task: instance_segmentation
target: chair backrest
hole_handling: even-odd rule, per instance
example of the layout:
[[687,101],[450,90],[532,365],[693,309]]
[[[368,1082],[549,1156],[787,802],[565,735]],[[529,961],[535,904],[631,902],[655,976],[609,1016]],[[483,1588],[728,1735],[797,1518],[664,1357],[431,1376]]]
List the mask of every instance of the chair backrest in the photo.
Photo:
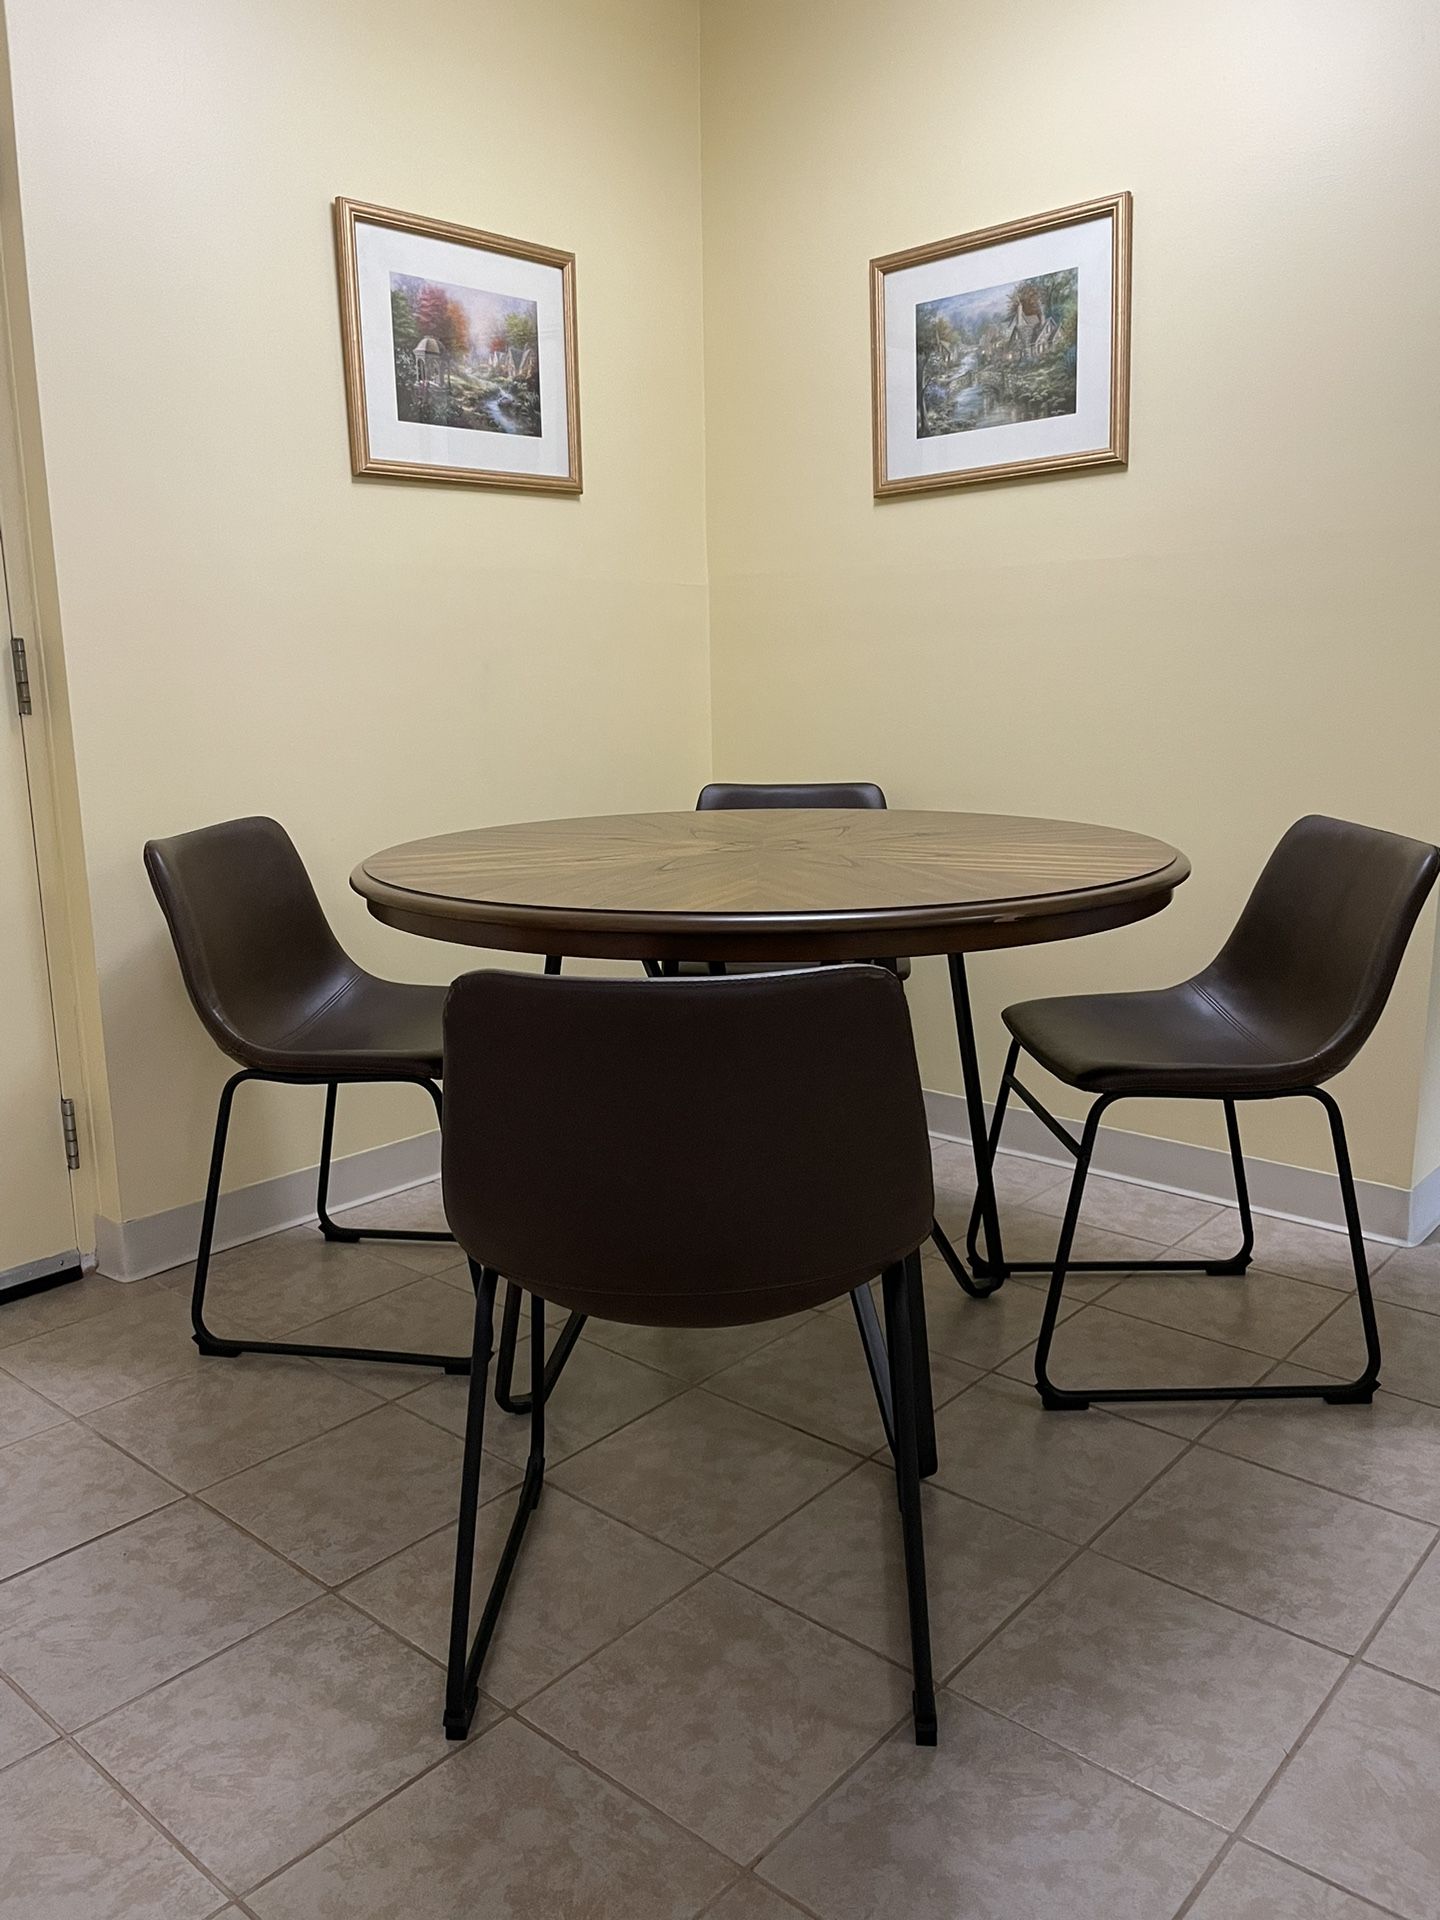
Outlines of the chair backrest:
[[1386,1003],[1413,926],[1440,869],[1440,854],[1434,846],[1387,832],[1323,816],[1307,816],[1287,830],[1267,862],[1229,940],[1197,983],[1238,1021],[1275,1043],[1317,1085],[1346,1066],[1370,1035]]
[[877,784],[866,782],[847,782],[804,784],[741,784],[709,783],[700,792],[696,805],[698,811],[734,809],[770,810],[823,808],[885,810],[887,805],[885,794]]
[[454,981],[445,1010],[444,1200],[450,1227],[467,1255],[561,1306],[639,1325],[727,1325],[767,1320],[840,1297],[914,1251],[932,1228],[933,1198],[926,1118],[905,997],[893,974],[863,965],[748,976],[625,981],[479,971]]
[[271,1065],[284,1040],[361,973],[336,941],[293,842],[278,822],[260,816],[229,821],[145,844],[145,867],[168,924],[187,991],[204,1025],[221,1049],[245,1065]]

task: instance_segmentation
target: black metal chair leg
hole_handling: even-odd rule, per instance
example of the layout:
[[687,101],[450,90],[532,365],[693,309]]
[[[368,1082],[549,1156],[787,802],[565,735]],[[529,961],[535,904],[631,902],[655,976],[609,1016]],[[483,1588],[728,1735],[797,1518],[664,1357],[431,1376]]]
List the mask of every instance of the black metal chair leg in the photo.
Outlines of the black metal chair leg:
[[523,1410],[511,1390],[521,1302],[521,1289],[512,1282],[507,1282],[502,1313],[499,1346],[496,1361],[495,1400],[502,1411],[515,1414]]
[[912,1657],[913,1688],[912,1701],[915,1744],[935,1746],[938,1735],[929,1626],[917,1429],[922,1391],[915,1370],[917,1340],[913,1318],[921,1308],[920,1258],[911,1254],[904,1263],[888,1269],[882,1279],[895,1423],[895,1466],[903,1539]]
[[222,1090],[219,1101],[195,1264],[191,1308],[193,1339],[202,1354],[236,1358],[243,1350],[239,1345],[216,1339],[204,1322],[204,1306],[225,1154],[234,1095],[239,1085],[253,1076],[247,1069],[231,1076]]
[[328,1240],[346,1243],[357,1243],[359,1239],[358,1231],[338,1227],[329,1216],[327,1203],[333,1148],[334,1125],[338,1095],[338,1083],[333,1080],[327,1083],[316,1200],[317,1215],[322,1234]]
[[472,1262],[476,1301],[463,1454],[449,1646],[444,1727],[447,1737],[464,1738],[468,1733],[478,1698],[478,1679],[472,1687],[467,1668],[469,1622],[479,1498],[486,1391],[493,1336],[493,1311],[497,1277],[493,1269],[483,1269],[477,1276]]
[[1366,1347],[1366,1365],[1361,1375],[1347,1386],[1324,1393],[1322,1397],[1331,1404],[1370,1404],[1378,1382],[1381,1363],[1381,1346],[1351,1163],[1341,1110],[1331,1095],[1317,1087],[1312,1094],[1327,1111],[1353,1265],[1360,1314]]
[[933,1476],[938,1466],[932,1382],[923,1283],[923,1267],[918,1254],[914,1256],[915,1282],[909,1315],[912,1344],[918,1474],[923,1479]]
[[461,1740],[468,1735],[478,1701],[480,1673],[498,1622],[531,1514],[538,1505],[544,1477],[543,1301],[532,1295],[531,1442],[525,1472],[512,1521],[473,1641],[469,1633],[487,1379],[492,1340],[494,1300],[498,1275],[488,1267],[476,1274],[476,1314],[466,1426],[443,1722],[446,1738]]
[[[334,1222],[328,1211],[328,1198],[333,1149],[334,1126],[339,1083],[333,1080],[326,1083],[326,1101],[322,1132],[321,1155],[317,1186],[317,1214],[321,1233],[327,1241],[344,1244],[357,1244],[369,1240],[400,1242],[453,1243],[453,1236],[446,1230],[396,1229],[373,1227],[361,1229],[343,1227]],[[424,1087],[434,1101],[438,1121],[443,1117],[440,1089],[429,1079],[414,1083]]]
[[1037,1387],[1046,1410],[1083,1410],[1091,1404],[1084,1395],[1067,1393],[1055,1388],[1048,1375],[1048,1359],[1059,1311],[1068,1264],[1082,1204],[1084,1188],[1101,1116],[1110,1102],[1103,1096],[1096,1100],[1087,1114],[1056,1249],[1055,1260],[1038,1336],[1034,1363]]
[[543,1483],[545,1435],[545,1409],[550,1390],[546,1383],[544,1300],[539,1295],[531,1295],[530,1407],[531,1432],[524,1485],[531,1508],[538,1506]]
[[1211,1264],[1210,1273],[1243,1275],[1250,1266],[1254,1248],[1254,1229],[1235,1100],[1227,1098],[1222,1101],[1242,1232],[1242,1242],[1238,1251],[1228,1262]]
[[[470,1371],[469,1357],[291,1341],[276,1341],[247,1338],[232,1341],[215,1336],[205,1323],[204,1307],[227,1140],[235,1092],[244,1081],[277,1077],[247,1068],[233,1075],[221,1092],[197,1249],[191,1309],[193,1336],[198,1349],[205,1355],[233,1357],[246,1353],[266,1353],[304,1357],[346,1359],[443,1368],[446,1373],[461,1374]],[[438,1089],[430,1088],[439,1104]],[[404,1236],[450,1238],[443,1236]]]
[[[513,1372],[518,1333],[520,1290],[513,1282],[507,1282],[496,1368],[495,1403],[508,1414],[521,1415],[531,1412],[531,1395],[513,1393]],[[543,1379],[544,1398],[550,1396],[586,1323],[587,1315],[573,1312],[564,1324],[544,1364]],[[542,1312],[540,1351],[544,1355]],[[532,1378],[534,1371],[534,1357],[532,1353]]]

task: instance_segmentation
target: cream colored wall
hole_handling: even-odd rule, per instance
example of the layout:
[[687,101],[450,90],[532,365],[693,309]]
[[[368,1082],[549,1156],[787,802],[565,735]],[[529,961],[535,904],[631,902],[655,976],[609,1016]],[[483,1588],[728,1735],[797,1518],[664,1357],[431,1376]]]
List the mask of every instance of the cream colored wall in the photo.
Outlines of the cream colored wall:
[[[1021,12],[1003,0],[717,0],[702,11],[709,513],[715,766],[719,778],[878,777],[897,804],[1071,815],[1153,831],[1189,852],[1196,875],[1156,921],[1078,944],[977,960],[972,970],[991,1073],[999,1066],[998,1005],[1034,993],[1167,982],[1210,957],[1277,834],[1304,811],[1331,811],[1434,839],[1440,831],[1437,485],[1440,372],[1428,320],[1440,304],[1440,174],[1433,135],[1438,53],[1430,0],[1085,0],[1037,0]],[[1129,469],[875,504],[870,493],[866,266],[869,256],[1124,188],[1136,196],[1132,452]],[[1432,939],[1427,915],[1380,1033],[1343,1082],[1359,1174],[1410,1185]],[[1246,1117],[1251,1150],[1302,1166],[1327,1163],[1319,1116],[1293,1105]],[[958,1080],[941,967],[929,962],[913,987],[928,1085],[954,1089]],[[1137,1130],[1218,1141],[1201,1109],[1179,1107],[1116,1115]]]
[[[62,623],[79,785],[66,843],[83,842],[98,991],[80,1010],[93,1044],[103,1208],[133,1219],[196,1197],[220,1066],[186,1007],[137,858],[144,838],[249,809],[288,821],[348,944],[378,969],[442,979],[469,959],[376,927],[344,885],[354,859],[379,844],[465,822],[685,802],[711,767],[723,777],[879,776],[897,803],[1053,812],[1148,828],[1187,849],[1197,874],[1158,921],[1074,946],[978,960],[973,975],[993,1073],[998,1004],[1019,994],[1178,978],[1215,947],[1277,832],[1300,811],[1323,808],[1435,836],[1437,373],[1425,326],[1436,301],[1437,171],[1427,116],[1438,75],[1426,4],[1038,0],[1022,17],[998,0],[701,0],[657,0],[416,0],[404,9],[373,1],[8,0],[25,258],[7,221],[6,285],[26,267],[55,575],[41,607],[54,669]],[[1122,187],[1137,196],[1133,454],[1130,470],[875,505],[869,491],[866,259],[872,254]],[[522,234],[577,251],[586,494],[578,501],[353,482],[348,473],[328,206],[338,192]],[[1361,1175],[1405,1186],[1440,1156],[1440,1001],[1422,1084],[1433,929],[1426,920],[1385,1025],[1345,1085]],[[237,1137],[236,1184],[313,1159],[315,1103],[258,1091]],[[929,1085],[957,1085],[941,968],[922,964],[913,991]],[[1273,1159],[1323,1165],[1320,1129],[1298,1111],[1257,1112],[1248,1141]],[[414,1101],[350,1101],[342,1151],[402,1136],[426,1124]],[[1215,1139],[1194,1109],[1136,1112],[1134,1127]]]
[[[288,823],[346,943],[366,962],[402,977],[446,979],[470,957],[379,928],[345,885],[353,862],[376,846],[465,823],[684,803],[708,770],[709,734],[703,491],[696,9],[667,0],[470,0],[190,1],[7,0],[25,252],[86,857],[121,1218],[144,1216],[197,1197],[222,1065],[186,1005],[139,859],[145,838],[254,810]],[[575,250],[586,490],[580,501],[354,481],[349,476],[329,208],[337,192]],[[235,1185],[313,1162],[319,1113],[311,1096],[257,1088],[236,1138]],[[423,1095],[350,1097],[342,1152],[424,1130]]]

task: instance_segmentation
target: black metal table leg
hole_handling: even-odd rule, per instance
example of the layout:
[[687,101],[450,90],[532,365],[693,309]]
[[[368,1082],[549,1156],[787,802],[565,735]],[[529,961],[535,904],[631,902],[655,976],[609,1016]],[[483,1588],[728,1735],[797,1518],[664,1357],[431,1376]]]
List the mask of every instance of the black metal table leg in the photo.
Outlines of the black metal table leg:
[[983,1091],[963,954],[949,955],[950,979],[977,1190],[976,1203],[983,1227],[985,1255],[970,1270],[936,1222],[931,1238],[953,1276],[965,1292],[975,1298],[986,1298],[1002,1285],[1009,1271],[1004,1262],[998,1208],[992,1179]]

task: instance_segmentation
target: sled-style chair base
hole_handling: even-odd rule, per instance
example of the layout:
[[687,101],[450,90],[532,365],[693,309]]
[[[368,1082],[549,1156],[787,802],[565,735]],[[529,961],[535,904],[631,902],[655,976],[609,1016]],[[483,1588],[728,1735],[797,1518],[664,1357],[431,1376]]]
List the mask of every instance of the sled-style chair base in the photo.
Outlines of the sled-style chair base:
[[[1076,1158],[1035,1353],[1036,1386],[1047,1410],[1078,1410],[1103,1402],[1319,1399],[1335,1404],[1368,1403],[1380,1378],[1381,1350],[1353,1174],[1341,1109],[1323,1085],[1357,1055],[1384,1008],[1411,930],[1440,868],[1440,855],[1433,846],[1329,818],[1309,817],[1288,830],[1272,853],[1229,940],[1215,961],[1194,979],[1162,990],[1034,1000],[1004,1010],[1012,1039],[986,1147],[993,1158],[1011,1094],[1021,1098]],[[1327,1115],[1352,1263],[1365,1351],[1362,1368],[1349,1382],[1141,1388],[1060,1386],[1049,1370],[1059,1311],[1069,1273],[1107,1271],[1245,1273],[1253,1253],[1254,1235],[1237,1117],[1240,1104],[1291,1098],[1314,1099]],[[1129,1098],[1217,1100],[1223,1107],[1237,1190],[1243,1244],[1235,1255],[1217,1262],[1073,1263],[1071,1255],[1101,1120],[1115,1102]],[[1078,1138],[1021,1083],[1016,1072],[1022,1051],[1060,1081],[1093,1097]],[[1015,1264],[1042,1271],[1047,1262]]]
[[[305,1075],[282,1075],[245,1069],[230,1078],[220,1096],[202,1217],[191,1298],[191,1317],[194,1341],[203,1355],[232,1358],[247,1353],[267,1353],[315,1358],[352,1359],[415,1366],[436,1366],[451,1374],[469,1373],[469,1356],[341,1346],[320,1343],[227,1336],[214,1333],[205,1321],[205,1304],[226,1147],[235,1093],[246,1081],[259,1080],[288,1085],[326,1085],[326,1101],[317,1192],[317,1222],[326,1241],[355,1245],[366,1241],[454,1243],[448,1231],[375,1227],[348,1228],[337,1225],[328,1214],[328,1197],[336,1103],[340,1084],[395,1084],[388,1076],[354,1076],[343,1082],[332,1078],[322,1082]],[[431,1095],[438,1121],[442,1113],[441,1091],[432,1079],[415,1081]]]

